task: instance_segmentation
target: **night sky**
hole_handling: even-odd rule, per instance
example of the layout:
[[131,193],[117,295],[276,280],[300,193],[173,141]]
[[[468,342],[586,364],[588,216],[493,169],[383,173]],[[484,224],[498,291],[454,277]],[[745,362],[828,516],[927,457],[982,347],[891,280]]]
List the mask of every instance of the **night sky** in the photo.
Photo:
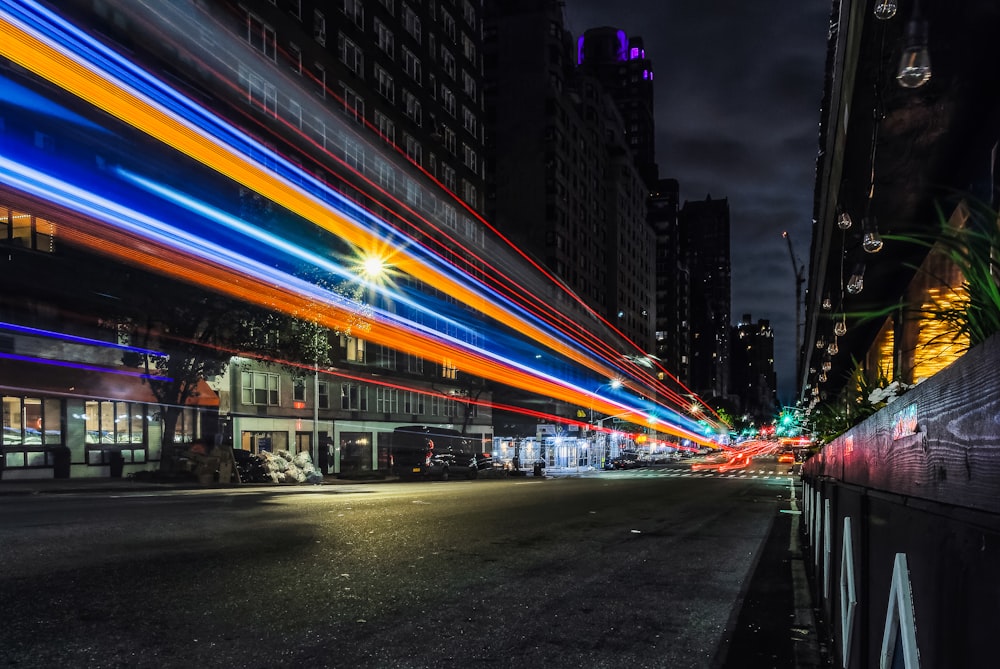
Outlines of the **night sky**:
[[610,26],[642,38],[655,75],[656,153],[661,178],[675,178],[679,181],[681,201],[728,198],[731,218],[732,288],[732,318],[735,324],[745,312],[770,321],[775,332],[775,362],[779,383],[779,400],[787,404],[794,399],[795,279],[783,231],[789,231],[799,264],[808,264],[820,114],[831,2],[827,0],[718,0],[712,3],[695,0],[565,0],[566,27],[576,36],[592,27]]

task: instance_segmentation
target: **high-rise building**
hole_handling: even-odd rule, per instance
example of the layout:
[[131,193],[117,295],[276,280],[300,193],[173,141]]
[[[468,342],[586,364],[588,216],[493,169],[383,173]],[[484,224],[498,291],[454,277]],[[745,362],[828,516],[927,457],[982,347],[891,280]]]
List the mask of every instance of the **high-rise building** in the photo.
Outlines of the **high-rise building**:
[[679,185],[676,179],[664,179],[658,181],[649,198],[649,219],[656,236],[655,282],[656,306],[656,355],[681,383],[690,385],[690,273],[686,257],[682,252],[679,222]]
[[540,0],[486,3],[489,13],[486,40],[487,105],[492,131],[491,148],[495,170],[490,197],[490,215],[497,226],[538,258],[576,294],[647,353],[653,350],[654,315],[653,268],[654,237],[646,219],[646,188],[629,144],[619,107],[592,71],[576,68],[577,50],[564,26],[561,4]]
[[760,319],[754,324],[750,314],[744,314],[739,322],[732,329],[731,352],[731,374],[732,394],[739,398],[741,411],[753,417],[759,421],[768,420],[774,416],[777,404],[776,393],[776,375],[774,369],[774,336],[768,319]]
[[726,397],[729,391],[729,347],[731,303],[730,218],[728,199],[713,200],[710,195],[701,201],[686,201],[679,213],[682,242],[690,273],[691,355],[691,389],[704,398]]
[[628,37],[623,30],[611,27],[600,27],[587,30],[576,40],[576,60],[580,70],[597,79],[615,102],[624,122],[627,141],[641,175],[648,187],[652,189],[658,178],[655,150],[655,125],[653,111],[653,74],[652,61],[646,56],[642,38],[635,36]]

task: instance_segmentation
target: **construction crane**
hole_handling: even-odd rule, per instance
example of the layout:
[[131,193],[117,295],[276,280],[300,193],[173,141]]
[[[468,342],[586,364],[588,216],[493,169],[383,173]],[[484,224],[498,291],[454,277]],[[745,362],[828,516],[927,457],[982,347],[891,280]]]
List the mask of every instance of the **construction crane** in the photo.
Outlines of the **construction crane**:
[[782,234],[788,245],[789,253],[795,277],[796,285],[795,349],[796,359],[796,387],[802,382],[801,367],[803,355],[801,348],[801,325],[802,288],[805,281],[804,273],[805,269],[802,263],[796,259],[791,240],[788,232],[784,231]]

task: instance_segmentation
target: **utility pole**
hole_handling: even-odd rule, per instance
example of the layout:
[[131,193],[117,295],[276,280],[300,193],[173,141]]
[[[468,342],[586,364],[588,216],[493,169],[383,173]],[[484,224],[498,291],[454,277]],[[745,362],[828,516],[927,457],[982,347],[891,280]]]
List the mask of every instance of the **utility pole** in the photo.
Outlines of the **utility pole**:
[[[795,336],[796,376],[795,383],[797,388],[801,381],[801,367],[803,355],[801,340],[801,330],[802,324],[801,320],[802,288],[805,281],[804,271],[805,269],[801,262],[797,261],[789,234],[786,230],[782,234],[787,243],[796,283],[796,316],[795,325],[796,329]],[[796,396],[801,389],[800,387],[796,392]]]

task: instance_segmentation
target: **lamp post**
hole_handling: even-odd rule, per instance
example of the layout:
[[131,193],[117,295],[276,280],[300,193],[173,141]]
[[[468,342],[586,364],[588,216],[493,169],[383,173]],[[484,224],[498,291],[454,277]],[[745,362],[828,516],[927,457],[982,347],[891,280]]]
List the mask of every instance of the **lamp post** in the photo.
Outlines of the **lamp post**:
[[[605,421],[609,420],[633,413],[633,411],[626,411],[615,415],[607,416],[603,418],[595,420],[592,420],[592,423],[598,425],[599,429],[603,430]],[[609,450],[606,445],[602,450],[602,461],[601,466],[604,467],[604,462],[609,454]],[[604,435],[602,439],[606,440],[608,436]]]
[[[620,379],[615,378],[606,383],[603,383],[597,386],[594,391],[596,395],[600,389],[606,386],[610,387],[613,390],[617,390],[622,387],[623,383]],[[590,419],[590,423],[595,424],[593,404],[589,407]],[[603,470],[604,464],[604,458],[607,449],[601,449],[602,459],[600,465]],[[600,420],[600,427],[603,427],[603,420],[607,420],[607,418]],[[595,447],[597,445],[595,441]]]

